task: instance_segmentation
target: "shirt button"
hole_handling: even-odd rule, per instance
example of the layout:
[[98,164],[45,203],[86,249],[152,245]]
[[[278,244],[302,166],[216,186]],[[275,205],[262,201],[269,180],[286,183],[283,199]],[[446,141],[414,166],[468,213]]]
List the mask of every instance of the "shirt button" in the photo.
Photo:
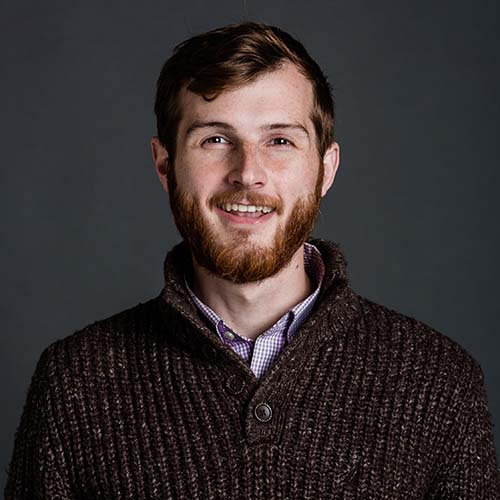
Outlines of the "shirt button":
[[223,333],[223,334],[226,339],[231,341],[232,340],[236,337],[235,336],[230,330],[228,330]]
[[255,407],[254,412],[256,418],[261,422],[268,422],[272,417],[272,412],[271,408],[268,404],[264,403],[260,403]]

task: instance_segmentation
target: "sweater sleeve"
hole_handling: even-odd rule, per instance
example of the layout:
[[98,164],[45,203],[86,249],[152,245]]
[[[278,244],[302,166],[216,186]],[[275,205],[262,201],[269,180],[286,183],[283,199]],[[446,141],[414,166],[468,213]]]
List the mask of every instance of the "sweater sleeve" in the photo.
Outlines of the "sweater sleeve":
[[474,360],[469,390],[466,399],[462,401],[457,418],[456,424],[446,447],[446,455],[443,459],[444,463],[431,490],[425,498],[429,500],[500,500],[500,474],[494,445],[492,424],[487,402],[482,369]]
[[54,345],[45,348],[39,359],[29,387],[19,426],[16,431],[13,454],[10,464],[5,492],[5,500],[26,500],[30,499],[45,500],[68,500],[72,498],[69,485],[68,473],[64,457],[64,449],[58,433],[58,423],[54,417],[53,408],[53,396],[50,385],[51,375],[51,355]]

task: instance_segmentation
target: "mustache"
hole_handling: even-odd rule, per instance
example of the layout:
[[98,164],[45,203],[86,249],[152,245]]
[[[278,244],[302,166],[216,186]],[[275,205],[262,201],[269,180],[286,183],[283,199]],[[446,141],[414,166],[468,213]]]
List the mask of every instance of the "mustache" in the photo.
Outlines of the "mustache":
[[219,205],[227,203],[236,204],[249,204],[259,206],[266,206],[274,208],[279,213],[281,213],[283,208],[283,203],[282,198],[246,190],[238,190],[236,191],[220,192],[213,195],[208,202],[211,209]]

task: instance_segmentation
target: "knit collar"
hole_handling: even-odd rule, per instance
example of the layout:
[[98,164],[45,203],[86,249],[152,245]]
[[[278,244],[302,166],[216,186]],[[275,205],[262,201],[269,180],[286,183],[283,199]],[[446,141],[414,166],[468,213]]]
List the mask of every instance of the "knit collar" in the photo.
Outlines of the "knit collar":
[[[325,267],[325,272],[317,302],[316,309],[320,309],[320,314],[312,314],[307,323],[313,322],[326,317],[329,323],[329,332],[333,333],[349,324],[357,310],[357,297],[351,288],[347,273],[347,261],[343,252],[337,243],[321,239],[309,239],[308,242],[316,246],[322,255]],[[165,285],[159,297],[163,316],[167,319],[167,323],[173,319],[172,313],[178,312],[211,342],[216,338],[201,319],[197,309],[185,285],[185,274],[192,274],[192,264],[190,251],[188,245],[183,241],[175,246],[168,252],[164,261],[164,273]]]

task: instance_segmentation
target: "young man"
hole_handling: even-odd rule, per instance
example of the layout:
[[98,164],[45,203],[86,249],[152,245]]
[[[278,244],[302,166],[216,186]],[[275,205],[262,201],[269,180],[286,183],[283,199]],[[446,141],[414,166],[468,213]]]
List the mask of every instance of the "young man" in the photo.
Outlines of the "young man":
[[350,288],[344,255],[337,244],[310,237],[322,198],[331,187],[339,164],[339,146],[334,140],[334,109],[329,86],[322,72],[300,43],[278,28],[246,22],[202,34],[182,43],[164,66],[158,82],[156,105],[158,136],[152,139],[153,160],[183,240],[167,254],[164,267],[165,285],[159,296],[91,325],[47,347],[38,362],[16,439],[5,497],[9,499],[123,498],[128,499],[457,499],[492,500],[500,497],[500,480],[481,368],[463,348],[423,323],[361,297]]

